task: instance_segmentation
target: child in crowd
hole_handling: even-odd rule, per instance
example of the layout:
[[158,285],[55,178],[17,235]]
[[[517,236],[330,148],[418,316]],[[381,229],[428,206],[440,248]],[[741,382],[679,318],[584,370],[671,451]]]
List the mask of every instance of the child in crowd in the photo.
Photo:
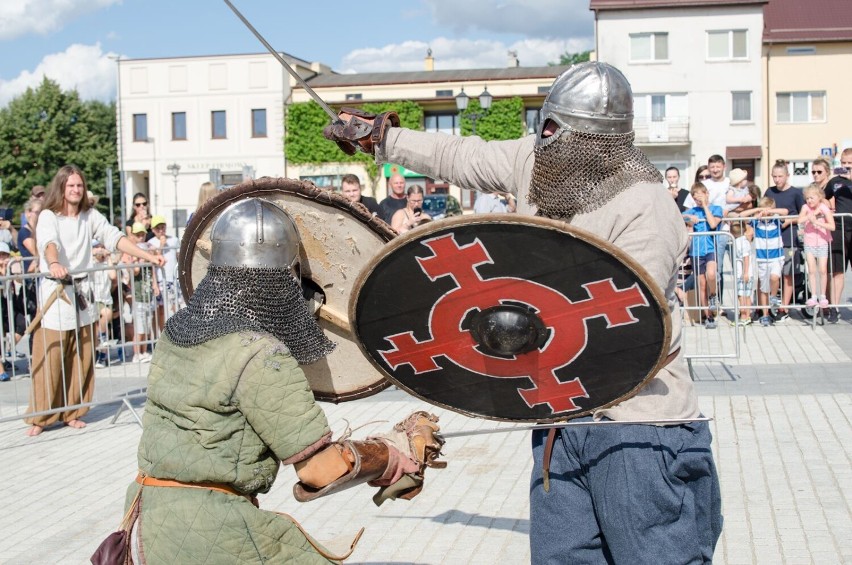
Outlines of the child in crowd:
[[783,242],[781,238],[782,220],[776,216],[783,216],[788,214],[788,209],[775,208],[775,200],[769,197],[762,197],[758,203],[758,207],[743,211],[739,216],[744,217],[753,216],[757,218],[751,224],[754,231],[755,257],[758,273],[758,301],[762,309],[763,316],[759,319],[761,326],[770,326],[775,322],[769,314],[769,297],[776,297],[779,291],[784,258]]
[[100,368],[106,367],[109,359],[109,345],[108,330],[112,322],[112,315],[113,301],[111,293],[116,280],[116,273],[114,269],[105,267],[112,267],[111,254],[98,240],[92,240],[94,268],[101,268],[92,273],[94,300],[96,304],[98,315],[98,342],[95,367]]
[[830,305],[826,296],[827,280],[827,267],[829,250],[832,239],[832,232],[835,228],[835,223],[832,212],[825,200],[823,191],[818,184],[812,183],[803,190],[806,204],[801,209],[798,222],[804,233],[804,247],[808,270],[810,296],[806,302],[807,306],[813,308],[818,304],[820,308],[826,309]]
[[751,323],[751,311],[753,292],[752,264],[753,265],[751,248],[754,231],[750,225],[740,221],[735,221],[730,224],[730,233],[735,238],[734,245],[734,272],[737,279],[737,291],[738,303],[740,311],[739,320],[740,325],[747,325]]
[[718,206],[710,206],[707,188],[699,182],[692,186],[690,193],[696,205],[683,213],[684,220],[691,226],[694,233],[691,237],[690,254],[692,260],[693,272],[698,284],[700,302],[707,304],[705,327],[712,330],[716,327],[715,316],[718,310],[718,305],[715,292],[717,267],[715,251],[715,236],[711,233],[717,229],[723,215],[723,209]]
[[158,333],[162,331],[167,317],[169,317],[182,307],[182,300],[177,279],[177,251],[180,246],[180,240],[176,237],[168,236],[165,216],[154,215],[151,222],[151,228],[155,236],[147,242],[150,246],[166,258],[166,265],[161,269],[157,269],[157,283],[161,292],[157,297],[157,313],[156,317]]
[[[151,336],[152,322],[151,318],[153,298],[159,295],[159,288],[150,266],[137,266],[132,269],[133,305],[133,332],[135,337],[133,348],[133,363],[150,363],[151,355],[147,353],[147,342]],[[150,251],[150,246],[144,241],[148,230],[142,222],[135,222],[131,228],[131,235],[139,247]],[[125,254],[121,261],[128,263],[139,263],[139,260]]]
[[747,173],[743,169],[735,168],[729,173],[729,180],[730,184],[726,194],[726,202],[724,210],[726,216],[730,212],[739,208],[744,204],[751,202],[752,198],[749,189],[749,182],[747,179]]

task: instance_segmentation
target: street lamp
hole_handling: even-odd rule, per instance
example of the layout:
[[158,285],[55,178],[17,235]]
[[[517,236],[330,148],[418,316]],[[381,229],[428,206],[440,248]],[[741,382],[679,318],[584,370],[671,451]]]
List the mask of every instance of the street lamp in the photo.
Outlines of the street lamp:
[[174,207],[173,220],[175,231],[175,237],[178,237],[178,224],[177,220],[178,200],[178,191],[177,189],[178,177],[180,169],[180,165],[176,163],[171,164],[166,167],[171,173],[173,177],[174,185]]
[[465,113],[469,103],[469,97],[465,94],[463,86],[461,92],[455,97],[457,109],[462,117],[466,117],[472,121],[472,135],[476,135],[476,123],[478,119],[486,115],[491,105],[493,99],[492,95],[488,92],[487,85],[479,96],[479,102],[482,112],[474,113],[475,112]]
[[157,158],[155,138],[147,137],[145,142],[152,144],[152,170],[149,176],[149,190],[154,196],[154,205],[152,209],[159,209],[157,186],[156,182],[157,172]]
[[116,94],[116,102],[118,149],[119,187],[120,217],[125,219],[126,180],[126,176],[124,168],[123,153],[124,142],[122,125],[123,119],[121,102],[121,55],[108,55],[108,58],[115,60],[117,65],[116,82],[117,93]]

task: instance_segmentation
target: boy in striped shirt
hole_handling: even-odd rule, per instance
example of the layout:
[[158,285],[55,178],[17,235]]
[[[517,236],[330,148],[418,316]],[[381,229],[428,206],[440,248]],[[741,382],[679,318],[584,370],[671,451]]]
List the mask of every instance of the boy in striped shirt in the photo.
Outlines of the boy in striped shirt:
[[758,207],[743,211],[740,216],[755,216],[752,225],[754,232],[755,262],[757,266],[758,276],[758,299],[763,315],[759,321],[762,326],[768,326],[773,324],[773,319],[769,314],[769,298],[778,295],[784,259],[783,241],[781,237],[782,221],[778,216],[788,216],[788,210],[781,208],[775,208],[775,200],[769,197],[762,197],[758,203]]

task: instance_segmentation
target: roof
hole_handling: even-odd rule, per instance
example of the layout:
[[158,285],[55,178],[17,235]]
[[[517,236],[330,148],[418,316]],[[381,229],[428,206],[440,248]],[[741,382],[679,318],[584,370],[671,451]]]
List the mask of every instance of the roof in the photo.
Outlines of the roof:
[[765,4],[771,0],[590,0],[590,9],[594,11],[603,10],[615,10],[638,9],[661,8],[706,7],[715,7]]
[[466,69],[431,71],[396,72],[344,74],[320,74],[305,81],[313,88],[414,84],[457,82],[534,79],[553,79],[570,66],[547,66],[545,67],[514,67],[483,69]]
[[836,0],[771,0],[764,10],[764,43],[830,41],[852,41],[852,7],[849,3]]

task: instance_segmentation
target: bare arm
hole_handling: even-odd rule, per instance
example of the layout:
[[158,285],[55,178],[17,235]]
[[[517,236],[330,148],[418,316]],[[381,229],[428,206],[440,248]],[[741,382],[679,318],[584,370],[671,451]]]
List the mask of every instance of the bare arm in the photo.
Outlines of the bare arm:
[[121,237],[118,242],[117,247],[119,250],[127,254],[158,266],[164,266],[165,262],[165,258],[163,256],[150,253],[140,248],[125,237]]

